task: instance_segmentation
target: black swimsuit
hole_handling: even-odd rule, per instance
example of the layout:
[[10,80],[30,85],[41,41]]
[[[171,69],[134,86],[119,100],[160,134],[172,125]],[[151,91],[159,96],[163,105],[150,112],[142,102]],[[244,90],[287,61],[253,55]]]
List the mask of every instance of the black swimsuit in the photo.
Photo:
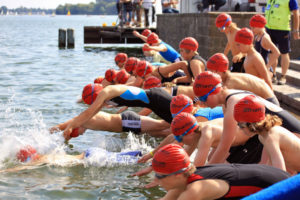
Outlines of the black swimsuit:
[[256,38],[258,37],[255,37],[255,47],[256,51],[260,53],[263,58],[265,62],[266,65],[268,62],[268,57],[269,51],[263,48],[261,44],[262,39],[264,35],[265,34],[263,34],[260,39],[260,40],[257,41]]
[[203,59],[200,55],[196,54],[195,57],[194,55],[190,61],[188,61],[188,66],[187,67],[189,74],[192,78],[195,78],[191,69],[190,62],[193,60],[197,60],[201,61],[204,65],[206,70],[206,63],[205,59]]
[[185,73],[181,71],[177,70],[171,77],[167,77],[167,78],[162,75],[159,70],[160,68],[159,66],[158,68],[158,72],[161,77],[161,83],[167,82],[171,82],[175,79],[179,77],[181,77],[185,76]]
[[282,180],[289,178],[290,176],[288,173],[280,169],[265,165],[251,164],[215,164],[213,165],[208,165],[197,168],[196,172],[189,177],[187,182],[189,184],[193,182],[208,179],[220,179],[226,181],[230,187],[228,192],[224,196],[218,199],[239,199],[242,197],[247,196]]
[[[243,145],[236,146],[230,148],[230,154],[226,160],[231,163],[242,163],[246,164],[251,163],[257,163],[261,160],[261,156],[263,148],[263,144],[259,141],[258,136],[259,135],[256,135],[252,137]],[[268,114],[276,115],[281,118],[283,123],[282,126],[292,132],[300,134],[300,122],[295,117],[285,110],[283,110],[278,112],[274,112],[270,111],[266,106],[266,109],[265,113]],[[253,93],[246,91],[243,91],[239,92],[233,93],[227,96],[225,101],[225,105],[227,104],[227,100],[232,96],[238,94],[248,93],[254,95]]]
[[139,97],[139,94],[129,94],[137,98],[133,99],[127,98],[125,99],[123,96],[123,94],[130,90],[128,90],[121,95],[117,97],[111,99],[108,103],[112,102],[114,106],[118,106],[139,107],[145,107],[150,109],[157,115],[161,118],[169,123],[173,122],[172,121],[172,116],[170,110],[170,105],[172,98],[172,96],[162,88],[152,88],[148,90],[143,90],[139,88],[137,88],[145,94],[148,101],[147,103],[144,99],[143,99]]

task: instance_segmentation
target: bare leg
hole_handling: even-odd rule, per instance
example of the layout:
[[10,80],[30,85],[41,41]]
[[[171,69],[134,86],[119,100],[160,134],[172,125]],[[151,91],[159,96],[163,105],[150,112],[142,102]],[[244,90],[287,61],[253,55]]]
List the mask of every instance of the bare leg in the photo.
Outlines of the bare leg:
[[289,54],[290,53],[285,53],[287,54],[281,54],[281,63],[282,71],[282,75],[285,76],[288,70],[289,66],[290,59]]
[[164,66],[160,66],[159,71],[164,77],[169,77],[169,74],[178,70],[181,69],[187,74],[188,74],[187,69],[186,71],[187,62],[185,61],[179,61],[181,62],[174,63]]

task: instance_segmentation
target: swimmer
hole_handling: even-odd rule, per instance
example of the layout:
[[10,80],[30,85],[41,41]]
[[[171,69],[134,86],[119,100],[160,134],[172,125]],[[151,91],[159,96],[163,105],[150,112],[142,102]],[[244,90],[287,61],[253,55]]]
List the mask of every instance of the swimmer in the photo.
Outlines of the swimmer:
[[225,13],[221,13],[221,14],[217,16],[215,23],[217,28],[226,35],[227,41],[227,42],[226,46],[224,50],[224,54],[227,56],[231,50],[232,58],[233,56],[232,61],[233,63],[231,68],[230,69],[231,72],[245,72],[243,66],[243,65],[245,58],[245,54],[241,53],[239,49],[237,47],[235,41],[235,39],[236,33],[241,29],[237,27],[236,23],[232,22],[232,20],[231,16]]
[[152,31],[148,29],[144,29],[141,34],[139,32],[135,31],[133,31],[133,35],[139,38],[145,42],[146,43],[147,42],[147,38],[152,32]]
[[147,38],[147,44],[144,46],[147,48],[156,51],[166,60],[172,63],[178,62],[181,60],[180,55],[175,49],[168,44],[159,39],[158,35],[155,33],[151,33]]
[[266,31],[265,27],[266,23],[266,19],[263,15],[257,14],[250,19],[250,24],[249,22],[252,31],[255,37],[254,40],[255,44],[255,48],[262,56],[265,62],[267,69],[272,72],[272,78],[276,79],[276,67],[272,68],[272,66],[277,66],[277,62],[278,58],[280,55],[280,51],[272,41],[269,35]]
[[272,85],[271,78],[269,75],[267,68],[263,59],[261,55],[255,49],[252,43],[254,38],[253,33],[247,28],[243,28],[236,33],[235,40],[237,48],[243,53],[248,55],[245,57],[244,66],[245,72],[253,75],[258,77],[262,79],[269,85],[272,90]]
[[146,58],[147,61],[151,63],[157,63],[166,64],[170,64],[172,63],[166,60],[157,52],[146,47],[148,45],[144,44],[142,48],[143,53]]
[[105,165],[114,164],[133,164],[137,163],[138,157],[142,155],[141,151],[136,151],[114,152],[109,152],[102,148],[93,147],[88,149],[84,152],[78,155],[60,154],[42,154],[38,153],[34,147],[28,145],[21,149],[20,149],[16,155],[17,160],[23,163],[24,165],[11,168],[0,170],[0,173],[11,172],[15,172],[23,170],[33,169],[39,166],[46,165],[52,165],[58,163],[62,163],[68,165],[82,165],[86,163],[90,165],[99,164]]
[[279,106],[280,106],[279,102],[272,89],[267,85],[265,81],[257,77],[250,74],[244,73],[233,73],[228,70],[229,64],[229,62],[227,58],[224,54],[220,53],[216,53],[208,59],[207,64],[207,69],[211,71],[220,75],[222,79],[222,84],[223,86],[228,88],[229,89],[246,90],[251,92]]
[[[237,123],[233,116],[234,106],[239,100],[246,96],[253,93],[248,91],[236,90],[228,89],[221,84],[222,80],[219,75],[211,72],[204,72],[198,75],[194,83],[194,92],[204,104],[212,108],[220,105],[224,105],[224,117],[223,130],[222,137],[218,146],[209,163],[222,163],[227,158],[227,159],[227,161],[232,162],[231,157],[236,162],[242,157],[246,158],[248,155],[252,157],[245,160],[248,162],[258,162],[261,158],[262,145],[259,145],[258,137],[256,140],[255,145],[251,145],[247,148],[241,147],[243,152],[236,152],[243,154],[235,157],[233,152],[228,158],[228,153],[234,139],[238,135],[244,134],[242,130],[238,129]],[[283,121],[282,126],[290,131],[294,133],[300,133],[300,122],[293,116],[289,113],[278,106],[269,102],[262,98],[256,97],[262,101],[266,108],[266,113],[278,115]],[[257,155],[251,155],[255,148],[258,148],[256,152],[253,152]],[[247,146],[247,143],[244,145]]]
[[300,139],[294,134],[285,128],[282,127],[282,120],[276,115],[265,114],[265,106],[259,99],[252,95],[249,95],[240,100],[235,104],[234,109],[234,117],[238,124],[239,128],[243,130],[245,134],[251,137],[258,135],[259,140],[263,145],[266,152],[270,160],[272,166],[286,171],[300,173],[300,163],[298,162],[298,158],[300,154]]
[[[186,152],[178,145],[172,143],[161,148],[154,156],[152,162],[152,166],[155,172],[156,181],[168,192],[162,199],[191,199],[195,200],[202,199],[228,199],[232,198],[239,199],[243,197],[259,191],[279,181],[289,178],[289,174],[279,169],[264,165],[250,164],[245,165],[241,164],[227,164],[211,165],[195,168]],[[242,190],[239,188],[245,188]]]
[[128,57],[126,53],[118,53],[115,57],[115,59],[114,59],[117,66],[121,69],[123,69],[124,65],[127,60]]

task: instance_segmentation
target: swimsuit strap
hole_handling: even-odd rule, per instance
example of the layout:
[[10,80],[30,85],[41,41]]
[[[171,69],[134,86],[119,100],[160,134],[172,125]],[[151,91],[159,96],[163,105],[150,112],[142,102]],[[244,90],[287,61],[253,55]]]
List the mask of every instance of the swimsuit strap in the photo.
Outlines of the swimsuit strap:
[[225,102],[225,107],[227,104],[227,102],[230,97],[235,95],[238,94],[253,94],[254,96],[254,93],[247,91],[242,91],[240,92],[236,92],[231,94],[226,97]]

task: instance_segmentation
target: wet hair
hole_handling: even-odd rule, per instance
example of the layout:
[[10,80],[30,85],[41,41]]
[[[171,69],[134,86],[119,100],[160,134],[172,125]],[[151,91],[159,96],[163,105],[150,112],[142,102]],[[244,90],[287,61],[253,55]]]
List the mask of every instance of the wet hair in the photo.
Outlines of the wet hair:
[[282,119],[280,118],[276,115],[267,114],[265,117],[265,119],[259,122],[251,123],[247,123],[247,126],[250,132],[261,132],[266,131],[268,132],[272,127],[277,126],[281,126],[282,124]]
[[196,170],[196,168],[192,163],[192,165],[189,170],[183,173],[184,177],[188,177],[192,175]]

